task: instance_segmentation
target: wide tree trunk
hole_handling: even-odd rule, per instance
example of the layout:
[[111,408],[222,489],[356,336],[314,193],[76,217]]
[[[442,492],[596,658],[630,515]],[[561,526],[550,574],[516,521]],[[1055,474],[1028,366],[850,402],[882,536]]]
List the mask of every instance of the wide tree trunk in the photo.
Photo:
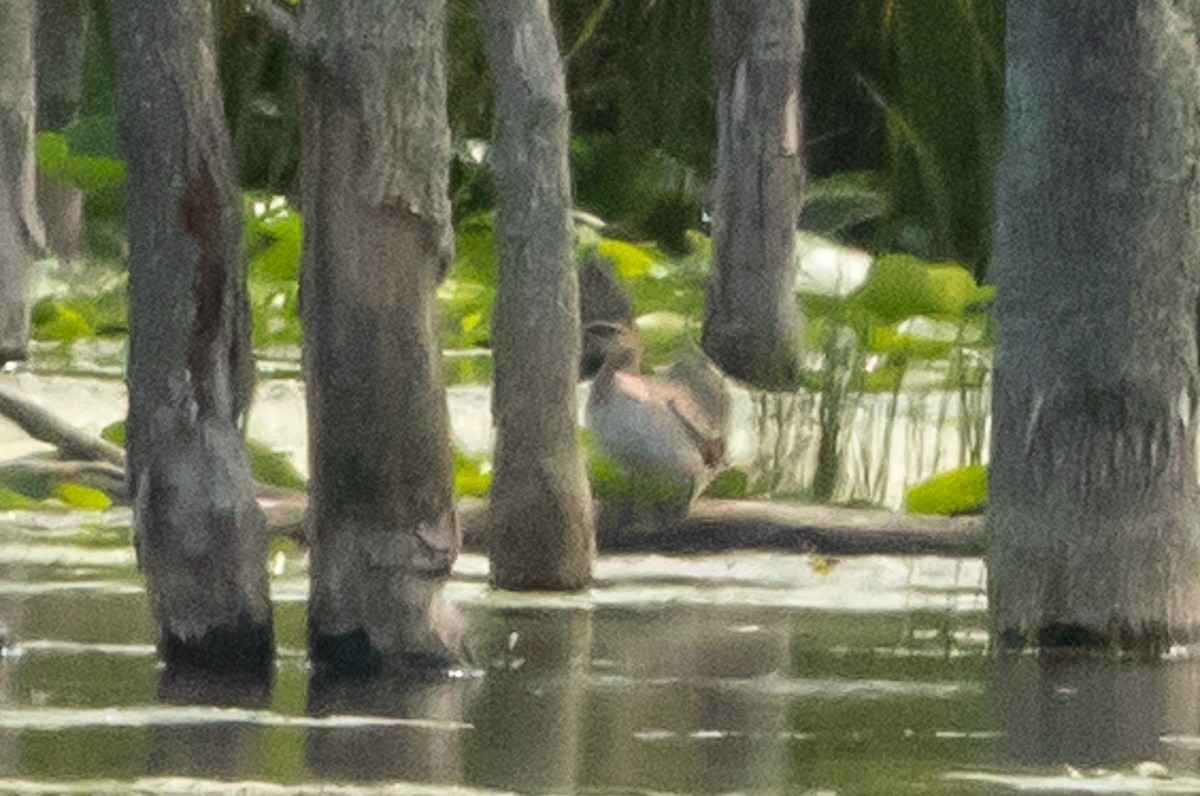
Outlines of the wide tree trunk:
[[794,293],[795,277],[794,249],[802,186],[802,128],[800,90],[804,0],[712,0],[717,118],[717,154],[713,232],[713,272],[708,283],[702,344],[709,356],[727,374],[755,386],[770,389],[795,389],[799,375],[800,342],[798,308]]
[[28,332],[28,311],[25,294],[27,272],[35,251],[45,243],[36,205],[36,167],[34,143],[36,73],[34,51],[36,8],[32,0],[0,0],[0,156],[0,362],[24,358]]
[[240,426],[253,386],[248,304],[240,252],[241,208],[218,86],[210,2],[198,0],[163,5],[155,0],[112,0],[113,33],[116,44],[121,147],[127,164],[130,254],[127,452],[139,562],[146,574],[151,605],[159,627],[159,651],[169,664],[191,664],[206,668],[269,671],[273,654],[272,622],[265,560],[268,552],[263,515],[255,501]]
[[498,191],[499,280],[493,326],[494,385],[493,412],[496,427],[495,474],[491,489],[489,550],[493,585],[510,589],[582,589],[590,583],[594,541],[590,491],[576,435],[580,339],[578,282],[574,266],[569,167],[569,125],[564,73],[546,0],[485,0],[480,7],[496,97],[492,160]]
[[[87,0],[37,0],[38,18],[36,42],[37,76],[37,130],[42,131],[59,131],[76,120],[82,103],[84,68],[89,16]],[[67,258],[83,254],[83,220],[84,194],[82,190],[43,176],[37,183],[37,200],[49,247],[57,256]]]
[[370,672],[404,662],[437,663],[454,654],[453,623],[445,613],[440,590],[456,558],[459,542],[453,503],[448,412],[442,383],[435,291],[452,258],[448,173],[450,142],[446,113],[445,0],[311,0],[302,19],[302,38],[312,44],[314,60],[302,84],[301,200],[306,219],[301,304],[304,327],[311,460],[312,586],[308,618],[310,655],[317,664],[335,670]]
[[1004,647],[1086,646],[1158,653],[1174,644],[1200,641],[1200,517],[1194,449],[1197,372],[1196,308],[1200,278],[1200,186],[1195,172],[1200,153],[1200,96],[1195,63],[1200,2],[1156,0],[1132,3],[1085,0],[1029,0],[1008,6],[1007,137],[998,175],[997,273],[1001,332],[996,364],[988,549],[991,620],[995,640]]

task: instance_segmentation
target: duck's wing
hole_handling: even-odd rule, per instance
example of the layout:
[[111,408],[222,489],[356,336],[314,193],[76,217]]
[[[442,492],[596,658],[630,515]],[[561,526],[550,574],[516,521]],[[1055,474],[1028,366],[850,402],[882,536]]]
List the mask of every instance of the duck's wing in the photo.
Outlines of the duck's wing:
[[688,438],[699,452],[707,466],[714,467],[724,459],[727,431],[723,424],[723,418],[713,416],[708,407],[704,406],[690,390],[679,384],[648,379],[635,374],[617,373],[612,386],[627,398],[643,405],[660,407],[676,420]]
[[665,404],[677,418],[689,438],[700,452],[706,466],[715,467],[724,460],[726,445],[726,431],[709,412],[686,390],[676,385],[664,384],[664,390],[671,388]]

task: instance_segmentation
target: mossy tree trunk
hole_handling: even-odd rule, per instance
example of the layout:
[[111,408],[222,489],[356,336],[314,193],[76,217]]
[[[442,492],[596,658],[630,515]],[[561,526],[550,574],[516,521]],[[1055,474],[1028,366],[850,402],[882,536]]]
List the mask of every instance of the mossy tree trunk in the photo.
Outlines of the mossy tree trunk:
[[28,332],[28,309],[25,296],[26,276],[34,254],[45,243],[36,205],[36,167],[34,147],[36,70],[34,52],[37,13],[33,0],[0,0],[0,156],[0,363],[24,357]]
[[499,278],[493,328],[495,371],[493,409],[496,427],[495,474],[491,490],[489,547],[492,583],[508,589],[581,589],[590,584],[594,542],[590,491],[576,435],[577,416],[576,389],[580,355],[579,298],[570,218],[569,123],[563,66],[545,0],[484,0],[481,10],[496,99],[492,159],[498,191]]
[[798,307],[795,295],[795,237],[802,189],[800,76],[805,2],[801,0],[712,0],[712,15],[717,114],[717,153],[713,231],[713,272],[708,283],[702,344],[706,352],[725,373],[759,388],[792,389],[798,386],[800,347]]
[[272,621],[265,562],[268,550],[263,515],[255,500],[240,426],[254,386],[244,271],[240,252],[241,208],[218,84],[210,3],[198,0],[163,5],[155,0],[113,0],[112,9],[117,68],[120,141],[127,167],[130,255],[129,260],[128,461],[139,562],[147,577],[150,602],[159,627],[159,649],[167,663],[268,673],[273,655]]
[[1004,647],[1077,646],[1159,653],[1174,645],[1200,641],[1200,503],[1197,492],[1194,425],[1197,381],[1196,307],[1200,280],[1200,184],[1196,172],[1200,151],[1200,92],[1196,70],[1198,1],[1096,2],[1092,0],[1028,0],[1008,6],[1007,119],[1005,149],[998,173],[997,265],[1000,335],[997,349],[988,537],[989,593],[994,638]]
[[452,622],[444,611],[441,593],[460,546],[453,503],[448,411],[442,382],[435,291],[452,258],[448,174],[450,142],[446,110],[446,0],[313,0],[306,4],[300,35],[312,48],[312,62],[302,82],[301,200],[306,220],[301,290],[310,441],[311,591],[308,621],[310,658],[329,672],[372,672],[402,664],[441,664],[453,657]]

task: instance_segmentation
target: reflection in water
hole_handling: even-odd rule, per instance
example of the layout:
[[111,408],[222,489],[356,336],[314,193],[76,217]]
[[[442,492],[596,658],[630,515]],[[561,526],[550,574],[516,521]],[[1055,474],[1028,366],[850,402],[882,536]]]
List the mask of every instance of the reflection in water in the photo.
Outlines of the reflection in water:
[[454,783],[460,781],[462,768],[463,700],[474,683],[461,677],[437,673],[410,672],[389,674],[368,678],[331,677],[313,673],[308,685],[308,713],[313,716],[362,715],[418,720],[410,724],[334,728],[315,726],[305,733],[305,757],[310,774],[321,778],[357,782],[396,780],[421,783]]
[[581,609],[562,611],[496,611],[479,626],[477,647],[487,668],[480,692],[467,715],[476,728],[468,737],[467,778],[472,784],[529,791],[553,790],[571,792],[577,790],[585,692],[585,678],[591,659],[593,627],[591,610]]
[[[153,775],[235,778],[243,774],[260,754],[263,728],[252,723],[238,722],[153,727],[147,747],[147,771]],[[265,708],[269,702],[271,684],[269,678],[257,677],[215,676],[211,673],[169,667],[160,674],[158,697],[160,701],[176,705],[252,708]]]
[[1200,663],[1173,661],[1152,664],[1048,657],[986,658],[980,562],[865,557],[818,569],[807,556],[736,553],[700,557],[606,556],[593,592],[569,597],[488,592],[482,585],[487,561],[469,556],[450,590],[463,608],[481,672],[459,678],[322,681],[305,669],[301,554],[291,554],[275,624],[282,655],[273,684],[213,682],[158,670],[152,644],[155,628],[131,558],[98,553],[127,545],[128,528],[38,515],[38,525],[0,515],[0,544],[26,551],[0,567],[0,618],[16,635],[16,654],[0,659],[0,792],[229,792],[235,788],[280,794],[373,793],[584,792],[930,794],[944,796],[1012,791],[1200,792]]
[[990,662],[987,679],[990,702],[1002,734],[997,763],[1003,768],[1015,766],[1060,766],[1121,768],[1147,761],[1157,761],[1172,770],[1196,767],[1195,753],[1161,742],[1165,735],[1196,735],[1200,730],[1200,661],[1115,661],[1092,656],[1047,654],[1040,656],[1004,656]]

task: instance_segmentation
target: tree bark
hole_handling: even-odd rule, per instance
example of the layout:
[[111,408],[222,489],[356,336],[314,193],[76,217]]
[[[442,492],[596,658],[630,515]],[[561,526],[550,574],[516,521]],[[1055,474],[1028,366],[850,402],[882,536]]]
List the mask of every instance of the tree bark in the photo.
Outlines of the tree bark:
[[1194,448],[1197,371],[1196,309],[1200,276],[1200,188],[1195,171],[1200,152],[1200,94],[1195,68],[1200,2],[1101,3],[1088,0],[1033,0],[1008,6],[1007,139],[998,173],[997,273],[1001,334],[997,351],[988,539],[989,591],[994,638],[1003,647],[1079,646],[1153,653],[1200,639],[1200,517]]
[[36,8],[32,0],[0,0],[0,90],[0,365],[11,359],[24,359],[29,321],[25,290],[26,278],[34,253],[44,245],[44,235],[36,208],[36,166],[34,142],[36,71],[34,55]]
[[484,0],[481,10],[496,99],[492,160],[498,192],[497,222],[499,277],[493,325],[494,388],[493,411],[496,426],[495,473],[491,491],[491,581],[501,589],[585,589],[590,582],[594,540],[590,490],[577,439],[576,385],[580,358],[579,291],[572,250],[571,197],[568,161],[569,123],[564,73],[546,0]]
[[159,627],[159,652],[169,664],[268,673],[273,657],[272,622],[265,560],[268,553],[263,514],[256,504],[240,427],[253,385],[248,306],[240,250],[241,207],[219,91],[210,3],[202,0],[163,5],[155,0],[113,0],[112,9],[117,66],[120,139],[128,171],[129,239],[129,329],[127,450],[139,563],[146,574],[151,605]]
[[399,663],[442,663],[455,654],[454,629],[440,593],[460,546],[453,504],[448,412],[441,374],[435,291],[453,256],[447,179],[451,145],[446,115],[445,0],[311,0],[301,22],[301,36],[315,56],[302,85],[302,205],[306,213],[301,306],[304,329],[311,459],[312,585],[308,623],[310,655],[317,665],[337,670],[373,672]]
[[800,78],[804,8],[803,0],[713,0],[714,63],[717,103],[717,155],[713,233],[713,272],[708,282],[702,346],[715,363],[729,375],[763,389],[795,389],[799,376],[800,339],[795,288],[794,250],[802,187]]
[[[37,0],[38,19],[36,41],[37,77],[37,130],[42,131],[58,131],[76,121],[81,106],[88,27],[88,6],[85,0]],[[37,184],[38,208],[45,228],[48,246],[57,256],[67,258],[83,254],[83,220],[84,194],[82,190],[44,177]]]

